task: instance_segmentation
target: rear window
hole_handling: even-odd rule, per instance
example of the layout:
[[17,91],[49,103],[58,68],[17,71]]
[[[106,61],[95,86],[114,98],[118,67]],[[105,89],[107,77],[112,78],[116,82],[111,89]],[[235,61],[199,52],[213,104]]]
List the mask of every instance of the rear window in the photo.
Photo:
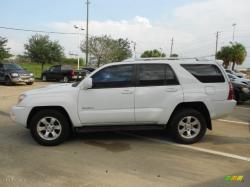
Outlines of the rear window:
[[204,83],[212,83],[221,82],[225,82],[224,76],[223,75],[221,71],[216,65],[210,64],[182,64],[181,66],[184,68],[201,82]]

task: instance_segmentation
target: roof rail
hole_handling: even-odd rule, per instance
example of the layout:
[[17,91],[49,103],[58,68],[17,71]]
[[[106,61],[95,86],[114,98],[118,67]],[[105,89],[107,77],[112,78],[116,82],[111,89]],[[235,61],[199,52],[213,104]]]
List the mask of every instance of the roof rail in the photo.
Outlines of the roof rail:
[[161,57],[157,57],[155,58],[139,58],[131,59],[129,60],[138,61],[145,61],[160,60],[194,60],[199,61],[199,59],[195,57],[185,58],[175,57],[165,58]]

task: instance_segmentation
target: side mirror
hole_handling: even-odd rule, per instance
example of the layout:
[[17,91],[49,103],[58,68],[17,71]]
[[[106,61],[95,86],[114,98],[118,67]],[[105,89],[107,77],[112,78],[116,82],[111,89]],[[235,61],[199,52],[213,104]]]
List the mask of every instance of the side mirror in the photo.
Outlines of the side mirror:
[[83,80],[82,89],[86,90],[92,88],[93,85],[92,78],[86,78]]

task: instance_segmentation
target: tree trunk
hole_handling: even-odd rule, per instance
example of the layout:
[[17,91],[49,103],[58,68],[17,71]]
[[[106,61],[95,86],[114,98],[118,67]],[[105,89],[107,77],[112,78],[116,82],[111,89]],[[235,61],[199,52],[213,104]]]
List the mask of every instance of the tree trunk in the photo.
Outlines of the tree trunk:
[[44,63],[41,63],[41,69],[43,73],[44,67]]
[[97,65],[97,67],[99,67],[101,62],[101,58],[98,58]]
[[232,68],[233,72],[235,68],[235,64],[237,63],[233,62]]

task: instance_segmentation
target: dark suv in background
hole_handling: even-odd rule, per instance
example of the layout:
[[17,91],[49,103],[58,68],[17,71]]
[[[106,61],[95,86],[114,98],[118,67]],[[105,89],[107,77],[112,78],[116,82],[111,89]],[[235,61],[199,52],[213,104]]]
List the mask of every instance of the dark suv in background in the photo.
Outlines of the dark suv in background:
[[13,63],[0,63],[0,82],[7,84],[5,85],[10,85],[18,83],[25,83],[28,85],[32,85],[34,82],[34,78],[33,73],[28,72],[24,69],[18,65]]

